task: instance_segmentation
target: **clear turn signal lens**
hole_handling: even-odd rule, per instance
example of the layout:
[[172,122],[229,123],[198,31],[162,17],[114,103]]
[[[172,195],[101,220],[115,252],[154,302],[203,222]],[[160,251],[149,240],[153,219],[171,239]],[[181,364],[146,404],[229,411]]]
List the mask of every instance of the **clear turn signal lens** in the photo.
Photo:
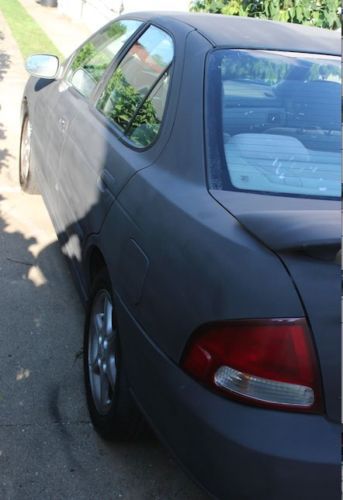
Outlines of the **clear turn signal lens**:
[[222,366],[216,372],[214,376],[214,382],[219,387],[230,391],[238,395],[254,399],[261,402],[309,407],[313,405],[314,401],[314,392],[310,387],[265,379],[244,373],[227,366]]

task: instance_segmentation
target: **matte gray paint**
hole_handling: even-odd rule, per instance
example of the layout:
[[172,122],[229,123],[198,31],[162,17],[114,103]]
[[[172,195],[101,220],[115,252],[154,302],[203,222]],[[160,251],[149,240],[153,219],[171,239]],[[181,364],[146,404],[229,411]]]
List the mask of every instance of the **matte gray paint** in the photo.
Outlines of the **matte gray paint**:
[[[222,46],[234,48],[246,48],[295,51],[322,54],[341,54],[341,36],[339,32],[290,23],[279,22],[235,16],[225,16],[213,14],[197,14],[178,12],[157,12],[143,12],[135,13],[136,17],[143,20],[149,19],[162,25],[169,25],[172,20],[181,23],[185,23],[199,31],[202,35],[206,37],[213,46]],[[130,14],[122,17],[130,17]]]
[[[237,404],[214,395],[186,377],[177,366],[184,348],[194,329],[206,322],[242,318],[301,317],[308,313],[320,358],[328,415],[337,421],[337,369],[340,353],[336,324],[337,304],[329,299],[339,283],[332,263],[319,263],[308,256],[275,252],[279,239],[262,232],[265,222],[252,212],[274,210],[304,210],[326,210],[332,202],[293,199],[236,193],[209,193],[206,184],[203,101],[205,58],[215,42],[232,46],[337,53],[339,38],[325,32],[258,21],[200,16],[155,14],[155,23],[174,33],[176,55],[170,95],[161,132],[155,144],[145,151],[132,150],[94,108],[72,90],[57,95],[58,81],[45,86],[31,78],[25,91],[34,128],[33,159],[42,174],[43,194],[61,240],[72,242],[67,249],[85,296],[89,282],[89,261],[92,249],[99,248],[107,265],[118,303],[124,350],[133,392],[155,428],[188,468],[216,495],[225,499],[230,494],[250,497],[256,490],[264,498],[286,498],[298,491],[301,498],[319,498],[329,483],[331,499],[340,488],[339,448],[340,426],[331,424],[326,417],[267,411]],[[58,133],[58,118],[61,114],[68,122],[68,133]],[[325,316],[318,313],[323,303],[328,306]],[[324,303],[313,292],[319,289],[324,296]],[[231,466],[232,478],[227,478],[227,463]],[[135,16],[149,21],[149,13]],[[277,221],[269,216],[270,223],[277,227]],[[246,484],[246,466],[251,480]],[[327,339],[329,330],[335,338]],[[223,21],[229,29],[223,30]]]
[[118,297],[117,305],[120,323],[127,334],[123,337],[125,362],[130,369],[132,383],[138,402],[159,436],[191,474],[218,499],[287,500],[291,498],[305,500],[340,500],[341,474],[340,460],[341,456],[340,427],[319,415],[307,415],[265,410],[261,408],[246,407],[213,394],[186,375],[153,344]]

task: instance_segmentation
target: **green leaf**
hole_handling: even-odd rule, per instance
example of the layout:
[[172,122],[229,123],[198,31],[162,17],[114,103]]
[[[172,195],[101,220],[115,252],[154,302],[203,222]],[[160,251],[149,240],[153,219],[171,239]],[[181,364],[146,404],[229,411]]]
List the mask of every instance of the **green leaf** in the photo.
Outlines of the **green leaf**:
[[301,6],[297,6],[296,9],[296,20],[300,23],[301,23],[304,17],[303,15],[303,11]]

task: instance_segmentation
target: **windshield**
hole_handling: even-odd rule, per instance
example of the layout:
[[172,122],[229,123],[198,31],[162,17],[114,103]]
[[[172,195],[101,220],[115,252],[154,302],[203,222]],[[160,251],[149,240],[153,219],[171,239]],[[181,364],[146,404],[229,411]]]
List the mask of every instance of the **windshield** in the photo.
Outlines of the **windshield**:
[[296,53],[247,50],[218,50],[211,53],[207,76],[207,128],[210,189],[240,190],[276,194],[286,194],[310,197],[339,197],[341,182],[341,112],[340,108],[341,90],[340,58],[331,56],[320,56]]

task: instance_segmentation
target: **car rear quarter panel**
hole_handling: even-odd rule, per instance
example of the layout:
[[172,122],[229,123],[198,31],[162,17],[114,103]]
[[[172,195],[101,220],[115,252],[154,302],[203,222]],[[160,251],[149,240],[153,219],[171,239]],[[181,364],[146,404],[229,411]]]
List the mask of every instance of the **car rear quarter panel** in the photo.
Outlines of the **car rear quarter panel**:
[[[112,207],[101,232],[101,244],[111,271],[113,287],[154,342],[173,359],[178,361],[193,330],[204,323],[229,319],[303,316],[304,312],[290,278],[276,256],[246,232],[235,219],[212,198],[207,189],[205,172],[203,126],[203,87],[205,58],[210,46],[198,33],[192,33],[188,40],[183,77],[175,121],[170,139],[159,158],[154,164],[136,174],[121,193]],[[135,265],[139,276],[139,284],[134,280],[135,273],[127,271]],[[129,240],[136,250],[128,251]]]
[[[177,178],[157,166],[147,169],[135,177],[112,209],[104,228],[107,233],[116,225],[121,231],[120,243],[107,237],[105,244],[107,255],[111,255],[111,266],[114,286],[137,320],[161,349],[175,360],[179,360],[190,334],[200,325],[208,322],[242,318],[291,317],[302,317],[304,313],[290,277],[276,257],[241,228],[240,224],[212,199],[205,188]],[[139,274],[145,276],[141,283],[140,299],[132,301],[131,296],[137,297],[137,290],[133,292],[129,288],[137,286],[133,276],[124,271],[135,265],[131,255],[127,250],[127,242],[131,239],[138,245],[146,257]]]

